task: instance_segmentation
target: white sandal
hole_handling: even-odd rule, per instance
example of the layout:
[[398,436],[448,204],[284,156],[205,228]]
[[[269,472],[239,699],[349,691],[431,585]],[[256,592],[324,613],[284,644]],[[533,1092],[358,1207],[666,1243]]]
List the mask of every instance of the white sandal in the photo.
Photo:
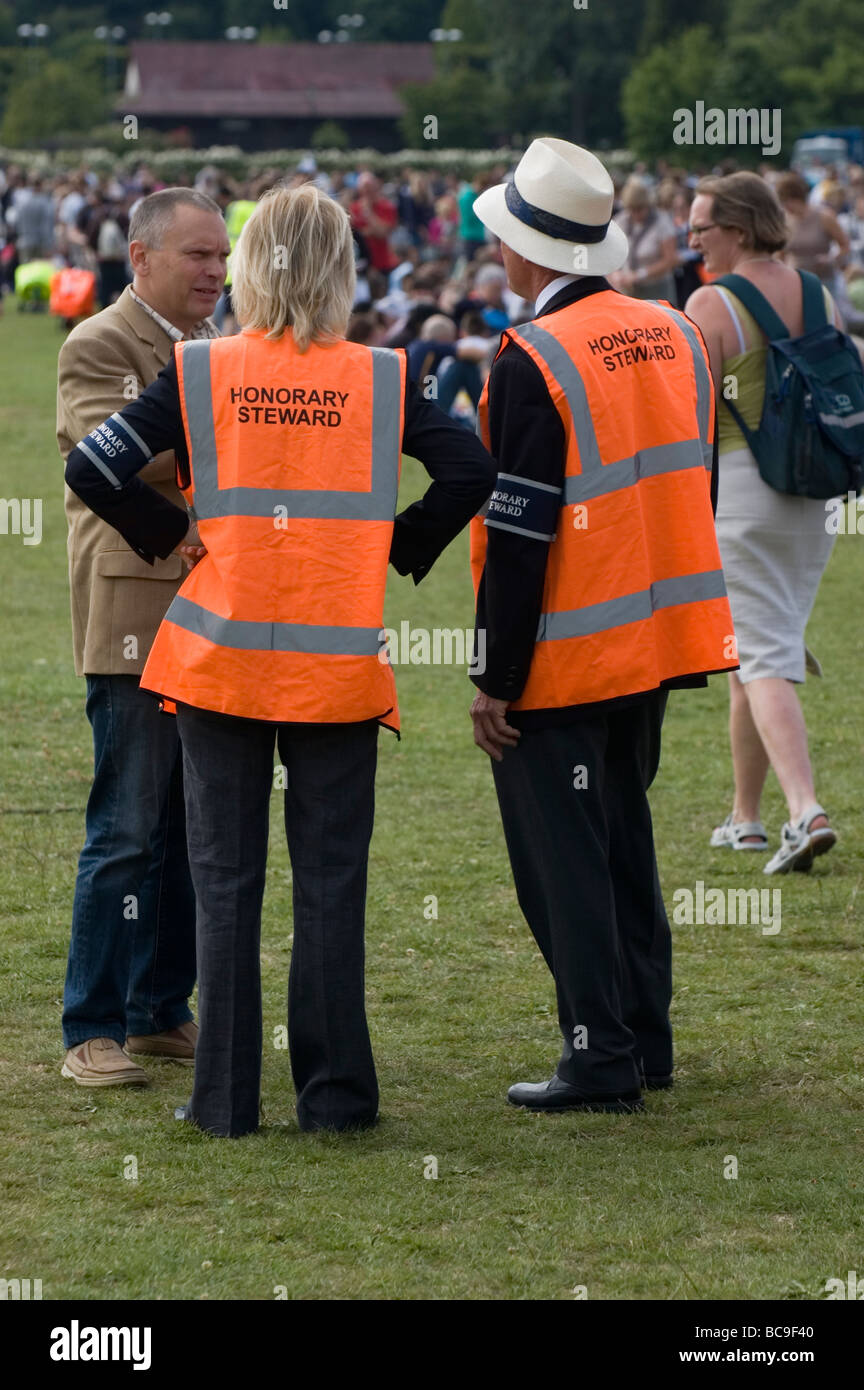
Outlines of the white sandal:
[[[713,830],[710,840],[711,847],[729,847],[735,850],[764,851],[768,849],[768,839],[763,822],[737,822],[733,820],[733,813],[730,813],[722,825]],[[752,843],[758,837],[760,843]]]
[[820,816],[827,818],[827,814],[818,803],[812,803],[794,823],[787,822],[783,827],[780,847],[764,869],[764,874],[786,873],[792,870],[806,873],[812,867],[813,859],[831,849],[837,840],[837,834],[830,825],[811,830],[813,821]]

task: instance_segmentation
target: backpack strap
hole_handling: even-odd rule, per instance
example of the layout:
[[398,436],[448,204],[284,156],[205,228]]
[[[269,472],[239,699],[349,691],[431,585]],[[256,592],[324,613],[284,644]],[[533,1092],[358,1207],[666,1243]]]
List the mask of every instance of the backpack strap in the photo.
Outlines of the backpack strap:
[[826,308],[822,283],[817,276],[810,272],[799,270],[798,273],[802,283],[802,305],[805,335],[815,331],[829,322]]
[[765,297],[750,281],[739,275],[732,273],[720,277],[711,283],[724,286],[740,300],[769,340],[786,339],[790,336],[787,327]]

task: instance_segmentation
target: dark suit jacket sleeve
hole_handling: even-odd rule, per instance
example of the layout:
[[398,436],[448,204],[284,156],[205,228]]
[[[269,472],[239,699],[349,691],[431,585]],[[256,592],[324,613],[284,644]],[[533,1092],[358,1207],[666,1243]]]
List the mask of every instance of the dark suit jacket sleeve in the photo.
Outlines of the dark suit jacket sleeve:
[[478,438],[470,431],[446,415],[435,403],[424,398],[415,382],[409,378],[407,383],[403,437],[403,452],[419,460],[433,480],[423,497],[395,517],[390,561],[400,574],[412,574],[416,585],[428,573],[438,556],[478,511],[492,491],[496,474],[495,462]]
[[[110,460],[110,469],[118,483],[111,482],[78,444],[67,457],[65,479],[72,491],[101,518],[113,527],[142,559],[152,564],[155,556],[166,559],[187,534],[190,522],[189,515],[136,476],[149,461],[146,453],[127,440],[127,449]],[[169,449],[175,450],[182,468],[187,458],[174,356],[153,383],[118,413],[154,455]]]
[[[478,593],[477,628],[485,631],[486,671],[470,675],[474,683],[492,697],[509,701],[518,699],[528,678],[541,610],[549,542],[486,526],[487,546],[486,562]],[[564,481],[565,433],[561,419],[550,397],[542,373],[524,350],[511,340],[493,363],[489,386],[490,445],[501,472],[562,489]]]
[[[400,574],[412,574],[417,584],[450,541],[462,530],[490,494],[495,478],[495,463],[475,435],[446,416],[434,403],[424,400],[414,382],[407,380],[403,451],[420,460],[434,481],[422,498],[396,517],[389,559]],[[72,490],[102,518],[117,529],[133,550],[152,564],[154,554],[164,559],[184,537],[189,527],[189,516],[135,476],[148,460],[142,452],[128,451],[122,463],[111,460],[111,468],[122,487],[116,488],[78,446],[68,456],[65,479]],[[182,482],[188,478],[188,459],[184,437],[175,364],[173,357],[149,388],[119,414],[154,453],[170,448],[176,452]]]

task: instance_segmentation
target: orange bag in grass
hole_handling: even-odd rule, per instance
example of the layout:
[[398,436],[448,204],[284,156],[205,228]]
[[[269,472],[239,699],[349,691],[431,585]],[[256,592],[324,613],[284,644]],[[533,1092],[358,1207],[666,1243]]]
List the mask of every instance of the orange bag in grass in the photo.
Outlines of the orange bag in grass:
[[86,317],[93,313],[95,300],[96,278],[94,272],[85,269],[68,267],[60,270],[52,277],[51,284],[49,308],[51,313],[64,319],[74,319]]

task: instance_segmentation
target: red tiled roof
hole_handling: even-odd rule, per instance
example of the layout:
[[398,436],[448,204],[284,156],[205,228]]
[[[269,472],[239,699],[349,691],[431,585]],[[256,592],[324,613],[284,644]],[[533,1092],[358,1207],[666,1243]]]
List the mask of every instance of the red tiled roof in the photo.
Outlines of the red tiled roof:
[[[409,43],[254,44],[228,41],[184,43],[139,42],[130,44],[126,93],[116,101],[116,109],[142,116],[314,117],[327,118],[375,117],[396,118],[404,113],[396,88],[400,83],[430,81],[435,72],[433,44]],[[137,70],[138,92],[129,91],[130,78]]]

